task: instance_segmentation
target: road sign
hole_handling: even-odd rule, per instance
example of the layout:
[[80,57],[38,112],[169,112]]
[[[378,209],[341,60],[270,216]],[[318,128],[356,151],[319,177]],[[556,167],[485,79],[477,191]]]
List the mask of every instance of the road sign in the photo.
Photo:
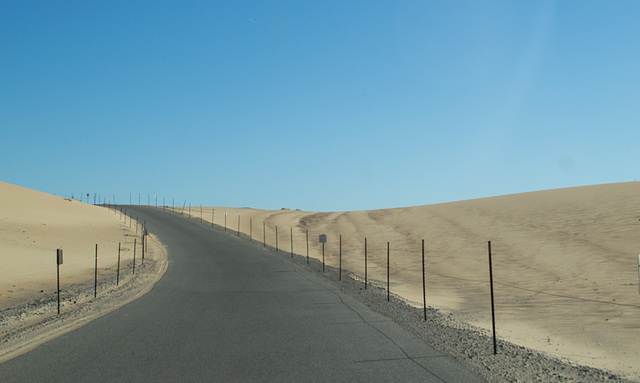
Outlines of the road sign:
[[324,234],[320,235],[319,236],[319,243],[326,243],[327,241],[327,236]]
[[61,249],[57,249],[57,265],[62,265],[63,263],[63,250]]

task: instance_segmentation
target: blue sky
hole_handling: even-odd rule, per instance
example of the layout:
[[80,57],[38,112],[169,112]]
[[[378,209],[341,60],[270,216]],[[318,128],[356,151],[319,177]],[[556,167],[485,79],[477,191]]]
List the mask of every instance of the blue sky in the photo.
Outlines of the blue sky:
[[6,1],[0,2],[0,124],[1,133],[0,180],[59,195],[95,193],[124,204],[140,195],[181,203],[274,209],[285,208],[324,211],[359,210],[430,204],[537,190],[640,179],[640,30],[638,1],[366,1]]

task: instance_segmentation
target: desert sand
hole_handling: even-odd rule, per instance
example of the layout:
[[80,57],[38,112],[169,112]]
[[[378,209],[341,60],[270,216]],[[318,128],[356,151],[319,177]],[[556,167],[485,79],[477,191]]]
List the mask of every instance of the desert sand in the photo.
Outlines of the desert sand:
[[133,248],[136,230],[135,223],[130,227],[129,221],[113,210],[68,199],[1,182],[0,183],[0,260],[3,264],[0,268],[0,309],[19,299],[28,299],[56,292],[56,249],[63,248],[63,263],[60,267],[61,290],[70,285],[94,280],[96,243],[98,246],[98,262],[99,274],[116,268],[119,242],[121,246],[121,265],[127,265],[133,258]]
[[[289,210],[261,210],[246,208],[207,207],[175,208],[176,212],[225,228],[229,233],[250,236],[256,243],[278,248],[280,252],[307,256],[307,237],[309,257],[322,260],[322,245],[317,241],[320,234],[328,236],[324,254],[327,265],[338,267],[341,236],[342,268],[362,279],[365,271],[364,244],[366,237],[368,258],[367,277],[372,285],[386,287],[387,245],[389,241],[391,292],[418,306],[422,306],[422,240],[425,240],[427,304],[452,315],[458,320],[489,330],[491,326],[487,242],[492,243],[497,338],[583,364],[624,374],[640,381],[640,368],[636,360],[640,352],[640,301],[638,266],[640,214],[640,183],[632,182],[543,191],[442,204],[380,210],[324,213]],[[118,243],[122,243],[122,263],[131,262],[135,229],[114,211],[0,182],[0,309],[22,299],[28,299],[55,291],[55,249],[64,248],[64,263],[61,267],[62,286],[90,281],[93,277],[95,243],[99,243],[99,268],[113,270],[116,264]]]
[[638,266],[640,219],[640,183],[632,182],[542,191],[433,205],[369,211],[324,213],[283,210],[193,206],[173,210],[224,227],[231,233],[240,233],[283,252],[292,252],[306,257],[308,232],[309,257],[322,259],[322,247],[318,240],[320,234],[326,234],[325,259],[327,264],[338,268],[342,235],[342,268],[360,277],[364,277],[364,242],[367,238],[368,280],[375,285],[386,287],[387,242],[389,242],[391,291],[417,306],[422,306],[422,266],[421,243],[424,238],[426,255],[427,304],[453,314],[456,319],[490,330],[491,324],[488,255],[488,240],[492,245],[497,338],[582,364],[624,374],[632,379],[640,379],[640,365],[636,362],[640,351],[640,302]]

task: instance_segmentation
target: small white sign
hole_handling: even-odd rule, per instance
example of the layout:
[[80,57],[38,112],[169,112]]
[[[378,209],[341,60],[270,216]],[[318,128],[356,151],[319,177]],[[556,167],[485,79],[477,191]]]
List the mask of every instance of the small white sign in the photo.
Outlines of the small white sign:
[[327,236],[324,234],[320,235],[319,236],[319,243],[326,243],[327,241]]

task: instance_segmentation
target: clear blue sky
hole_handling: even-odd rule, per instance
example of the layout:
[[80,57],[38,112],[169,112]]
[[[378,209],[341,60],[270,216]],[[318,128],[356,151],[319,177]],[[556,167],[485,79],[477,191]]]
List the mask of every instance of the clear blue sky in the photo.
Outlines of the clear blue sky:
[[372,209],[429,204],[545,189],[640,180],[640,1],[377,1],[82,1],[0,1],[0,127],[2,134],[0,180],[59,195],[95,193],[128,204],[129,194],[165,198],[167,202],[274,209],[285,208],[325,211]]

